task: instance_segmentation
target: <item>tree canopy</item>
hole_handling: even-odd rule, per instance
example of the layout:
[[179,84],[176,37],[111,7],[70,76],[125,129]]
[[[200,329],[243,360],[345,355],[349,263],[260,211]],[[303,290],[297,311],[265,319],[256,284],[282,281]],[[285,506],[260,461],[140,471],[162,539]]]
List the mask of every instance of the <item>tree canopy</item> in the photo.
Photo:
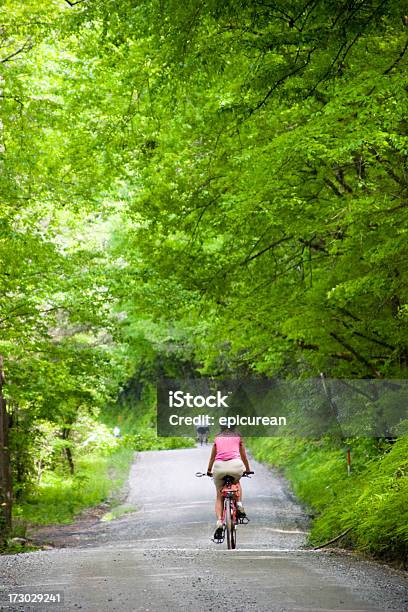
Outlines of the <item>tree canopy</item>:
[[29,1],[4,0],[2,10],[0,36],[1,93],[0,340],[9,406],[26,412],[29,423],[45,418],[68,430],[82,410],[95,410],[116,394],[143,363],[153,363],[158,355],[169,372],[185,365],[205,374],[245,373],[292,378],[325,374],[338,377],[406,377],[408,362],[407,301],[407,18],[397,0],[198,1],[125,0]]

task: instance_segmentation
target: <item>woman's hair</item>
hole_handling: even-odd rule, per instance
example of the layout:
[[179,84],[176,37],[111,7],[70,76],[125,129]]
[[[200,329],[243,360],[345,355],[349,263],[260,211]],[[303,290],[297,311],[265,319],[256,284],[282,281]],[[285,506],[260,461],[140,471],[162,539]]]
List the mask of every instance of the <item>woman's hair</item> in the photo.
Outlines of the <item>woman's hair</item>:
[[227,425],[220,425],[220,430],[218,434],[216,435],[229,435],[240,436],[240,433],[236,430],[235,426],[228,427]]

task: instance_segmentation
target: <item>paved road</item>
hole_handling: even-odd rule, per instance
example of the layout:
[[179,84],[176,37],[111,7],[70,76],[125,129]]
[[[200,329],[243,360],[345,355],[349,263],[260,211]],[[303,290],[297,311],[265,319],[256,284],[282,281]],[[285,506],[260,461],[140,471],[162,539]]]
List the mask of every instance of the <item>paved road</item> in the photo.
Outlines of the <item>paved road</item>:
[[227,551],[225,546],[216,546],[210,540],[213,529],[213,483],[207,478],[196,479],[193,474],[205,469],[210,448],[139,453],[131,470],[127,503],[135,506],[136,511],[112,522],[82,522],[69,529],[64,528],[53,533],[53,541],[66,547],[0,558],[0,570],[3,577],[4,593],[58,591],[63,594],[64,604],[35,606],[3,603],[2,610],[50,610],[114,612],[203,611],[273,612],[376,611],[408,609],[408,582],[406,574],[344,554],[310,551],[305,546],[308,521],[302,509],[291,496],[284,481],[261,465],[253,463],[257,476],[244,482],[244,501],[252,522],[239,528],[237,551]]

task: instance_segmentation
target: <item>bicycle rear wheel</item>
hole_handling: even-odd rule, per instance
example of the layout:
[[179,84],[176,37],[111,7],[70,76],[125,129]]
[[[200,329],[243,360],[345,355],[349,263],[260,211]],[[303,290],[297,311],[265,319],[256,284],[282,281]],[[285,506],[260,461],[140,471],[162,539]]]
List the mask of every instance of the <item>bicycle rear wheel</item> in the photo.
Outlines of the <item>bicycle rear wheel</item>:
[[226,509],[225,518],[227,537],[227,543],[228,549],[236,549],[236,529],[235,525],[233,521],[232,510],[232,502],[230,499],[226,499]]

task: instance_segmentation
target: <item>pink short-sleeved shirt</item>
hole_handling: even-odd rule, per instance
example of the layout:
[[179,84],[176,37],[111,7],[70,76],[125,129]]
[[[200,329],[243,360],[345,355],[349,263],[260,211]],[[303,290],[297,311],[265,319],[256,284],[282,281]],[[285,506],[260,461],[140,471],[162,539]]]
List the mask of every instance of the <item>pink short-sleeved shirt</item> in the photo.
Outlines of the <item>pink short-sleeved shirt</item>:
[[224,436],[220,435],[215,437],[214,443],[216,447],[216,454],[215,461],[225,461],[233,459],[240,458],[240,445],[241,439],[239,435],[235,436]]

